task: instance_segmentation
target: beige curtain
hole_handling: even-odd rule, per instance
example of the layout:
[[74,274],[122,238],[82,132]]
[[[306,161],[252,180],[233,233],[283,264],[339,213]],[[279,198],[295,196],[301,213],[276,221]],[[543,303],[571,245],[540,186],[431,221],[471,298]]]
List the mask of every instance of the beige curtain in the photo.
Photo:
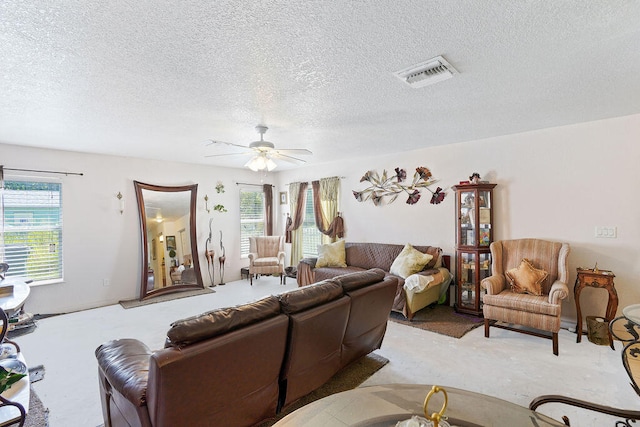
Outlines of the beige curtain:
[[286,242],[292,244],[291,249],[291,265],[295,267],[303,256],[303,230],[301,226],[304,220],[304,213],[306,202],[306,191],[309,183],[304,182],[302,183],[291,183],[289,186],[289,191],[290,209],[291,213],[290,217],[291,221],[287,221],[291,224],[287,228],[287,237],[291,236]]
[[336,220],[338,216],[338,206],[340,182],[340,177],[331,177],[329,178],[323,178],[318,181],[313,181],[312,184],[314,200],[314,210],[316,225],[323,234],[322,239],[323,243],[331,243],[336,241],[336,237],[343,237],[336,234]]

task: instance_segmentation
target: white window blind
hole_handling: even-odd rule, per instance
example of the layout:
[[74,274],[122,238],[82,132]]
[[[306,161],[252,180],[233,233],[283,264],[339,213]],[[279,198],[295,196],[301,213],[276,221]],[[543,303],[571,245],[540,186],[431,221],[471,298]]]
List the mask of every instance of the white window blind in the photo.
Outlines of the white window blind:
[[249,237],[256,236],[263,236],[265,232],[264,203],[264,192],[261,190],[240,189],[240,225],[241,255],[246,257],[249,253]]
[[3,207],[0,217],[0,243],[1,257],[9,266],[7,277],[19,276],[37,282],[56,280],[63,278],[62,249],[62,210],[61,183],[37,182],[11,180],[4,182],[4,189],[1,194]]
[[302,225],[303,229],[303,257],[316,257],[318,253],[317,249],[318,245],[322,244],[322,234],[318,229],[315,222],[315,217],[313,203],[313,194],[312,187],[308,186],[305,209],[305,218]]

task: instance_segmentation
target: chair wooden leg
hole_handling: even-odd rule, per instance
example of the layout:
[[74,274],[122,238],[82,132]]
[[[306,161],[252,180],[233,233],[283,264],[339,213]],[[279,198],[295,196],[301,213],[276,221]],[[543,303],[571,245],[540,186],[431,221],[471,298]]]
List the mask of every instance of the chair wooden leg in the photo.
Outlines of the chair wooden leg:
[[489,330],[490,326],[490,320],[486,318],[484,320],[484,334],[486,338],[489,338],[490,334]]
[[553,350],[553,354],[557,356],[559,355],[558,346],[558,334],[559,333],[555,332],[553,333],[552,334]]
[[252,272],[251,274],[250,272],[250,284],[252,287],[253,276]]

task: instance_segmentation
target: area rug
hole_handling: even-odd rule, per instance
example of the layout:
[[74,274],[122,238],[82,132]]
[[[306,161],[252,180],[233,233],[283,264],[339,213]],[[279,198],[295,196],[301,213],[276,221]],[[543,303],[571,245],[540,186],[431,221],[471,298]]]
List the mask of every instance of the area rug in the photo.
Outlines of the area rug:
[[121,306],[126,309],[133,308],[156,303],[171,301],[177,299],[194,296],[212,293],[216,293],[213,289],[208,287],[203,288],[205,289],[201,289],[195,290],[178,292],[162,295],[145,300],[129,300],[119,301]]
[[468,332],[483,324],[483,319],[468,315],[456,313],[452,306],[441,305],[436,305],[433,307],[427,307],[417,312],[411,322],[409,321],[401,314],[393,311],[390,316],[390,320],[405,325],[456,338],[461,338]]
[[299,408],[317,400],[333,394],[353,389],[357,387],[376,372],[389,362],[389,360],[374,353],[370,354],[359,359],[349,365],[340,371],[335,375],[326,383],[318,389],[303,397],[297,401],[276,417],[260,424],[259,427],[267,427],[271,426],[285,416]]
[[45,408],[42,402],[35,392],[32,387],[30,393],[29,410],[26,417],[24,427],[49,427],[49,422],[48,418],[49,412],[48,408]]

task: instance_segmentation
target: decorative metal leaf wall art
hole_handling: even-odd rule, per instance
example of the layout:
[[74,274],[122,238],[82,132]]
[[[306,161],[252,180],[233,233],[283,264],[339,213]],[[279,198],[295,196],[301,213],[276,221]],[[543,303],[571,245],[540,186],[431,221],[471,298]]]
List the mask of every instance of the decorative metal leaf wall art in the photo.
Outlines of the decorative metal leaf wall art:
[[384,203],[389,204],[393,202],[401,195],[407,196],[406,203],[412,205],[417,203],[421,197],[421,189],[427,189],[432,195],[430,202],[432,204],[439,204],[445,199],[445,192],[441,187],[437,187],[435,191],[428,188],[439,181],[432,177],[431,171],[425,167],[418,167],[415,172],[411,181],[407,181],[407,172],[403,169],[395,168],[395,174],[388,174],[385,169],[381,175],[376,171],[368,171],[360,180],[360,182],[367,182],[371,185],[362,191],[352,190],[354,196],[360,203],[371,199],[375,206],[379,206]]

